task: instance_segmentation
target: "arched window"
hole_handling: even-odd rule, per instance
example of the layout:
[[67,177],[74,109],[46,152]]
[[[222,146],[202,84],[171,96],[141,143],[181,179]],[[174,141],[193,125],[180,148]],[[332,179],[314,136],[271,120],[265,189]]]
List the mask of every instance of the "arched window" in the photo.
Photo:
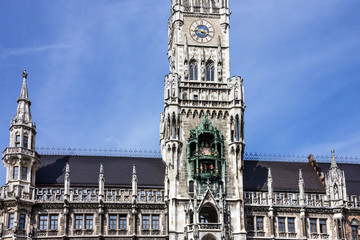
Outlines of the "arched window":
[[215,76],[214,65],[212,61],[209,61],[206,65],[206,81],[213,81],[215,80]]
[[190,75],[189,73],[190,79],[191,80],[198,80],[198,65],[196,61],[194,60],[192,60],[189,65],[189,69]]
[[359,221],[357,219],[353,219],[351,222],[351,239],[354,240],[358,240],[359,238],[358,239],[359,233]]
[[205,204],[201,209],[200,211],[199,218],[200,223],[217,223],[218,221],[218,217],[216,209],[211,205],[209,204]]

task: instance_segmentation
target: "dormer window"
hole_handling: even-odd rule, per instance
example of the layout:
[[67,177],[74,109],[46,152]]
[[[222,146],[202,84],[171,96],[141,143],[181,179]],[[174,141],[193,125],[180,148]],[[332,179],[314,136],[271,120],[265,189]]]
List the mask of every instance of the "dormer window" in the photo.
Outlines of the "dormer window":
[[15,140],[15,147],[20,147],[20,135],[17,134]]

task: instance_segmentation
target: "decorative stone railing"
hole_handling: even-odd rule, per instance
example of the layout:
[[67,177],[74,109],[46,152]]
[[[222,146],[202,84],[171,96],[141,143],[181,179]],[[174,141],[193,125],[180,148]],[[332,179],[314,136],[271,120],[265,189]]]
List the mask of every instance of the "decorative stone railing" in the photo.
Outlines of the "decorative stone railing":
[[21,147],[7,147],[3,152],[3,156],[5,155],[22,154],[34,157],[39,158],[39,155],[33,150]]
[[[275,193],[273,197],[273,205],[282,206],[300,206],[300,201],[298,193]],[[267,192],[245,192],[245,205],[270,205],[270,200],[269,196]],[[305,206],[318,207],[325,207],[329,206],[328,202],[324,200],[326,196],[323,194],[306,194],[304,201]]]
[[7,186],[4,186],[0,188],[0,199],[15,199],[30,200],[34,200],[34,188],[30,187],[29,190],[30,191],[25,191],[25,190],[24,186],[20,185],[15,185],[12,190]]
[[[98,188],[71,188],[69,192],[68,201],[73,202],[99,202],[100,198]],[[35,194],[35,199],[39,202],[63,202],[65,198],[65,192],[64,188],[37,188]],[[104,202],[113,202],[132,203],[132,194],[131,189],[105,189],[103,199]],[[143,189],[138,191],[136,202],[140,203],[164,203],[164,191],[161,189]]]
[[221,224],[215,223],[200,223],[202,224],[198,224],[199,228],[199,229],[204,230],[219,230],[221,228]]

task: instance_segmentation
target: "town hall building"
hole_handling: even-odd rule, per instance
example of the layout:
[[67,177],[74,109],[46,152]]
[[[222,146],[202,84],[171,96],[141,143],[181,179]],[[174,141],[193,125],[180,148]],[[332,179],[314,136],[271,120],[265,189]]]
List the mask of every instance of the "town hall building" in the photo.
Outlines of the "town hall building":
[[288,161],[264,161],[259,158],[245,159],[244,118],[245,109],[243,79],[230,74],[229,41],[230,15],[229,0],[172,0],[168,29],[168,55],[170,72],[164,79],[164,108],[160,118],[160,138],[161,158],[113,156],[57,155],[39,155],[36,151],[36,126],[32,120],[27,85],[27,71],[22,74],[23,81],[16,113],[11,122],[9,146],[3,151],[3,163],[6,169],[6,184],[0,188],[0,240],[20,239],[117,239],[216,240],[279,239],[360,239],[360,164],[337,163],[334,149],[328,163],[317,162],[312,155],[300,162]]

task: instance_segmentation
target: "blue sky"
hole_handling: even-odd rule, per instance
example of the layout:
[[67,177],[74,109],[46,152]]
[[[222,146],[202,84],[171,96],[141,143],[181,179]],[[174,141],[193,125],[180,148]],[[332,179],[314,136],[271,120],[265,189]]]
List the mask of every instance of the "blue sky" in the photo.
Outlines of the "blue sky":
[[[26,68],[29,74],[28,81],[29,95],[32,102],[32,116],[37,125],[37,146],[86,148],[159,149],[159,117],[163,107],[163,79],[169,70],[167,58],[167,21],[169,16],[170,0],[119,0],[115,1],[105,0],[61,0],[55,1],[41,0],[2,0],[0,7],[0,149],[6,149],[9,139],[9,124],[16,111],[16,100],[20,93],[22,69]],[[245,80],[246,107],[245,120],[246,152],[276,153],[328,154],[333,147],[339,155],[360,155],[360,2],[355,0],[233,0],[230,2],[232,11],[230,34],[231,69],[232,75],[241,75]],[[5,171],[1,166],[0,175],[0,185],[5,183]]]

